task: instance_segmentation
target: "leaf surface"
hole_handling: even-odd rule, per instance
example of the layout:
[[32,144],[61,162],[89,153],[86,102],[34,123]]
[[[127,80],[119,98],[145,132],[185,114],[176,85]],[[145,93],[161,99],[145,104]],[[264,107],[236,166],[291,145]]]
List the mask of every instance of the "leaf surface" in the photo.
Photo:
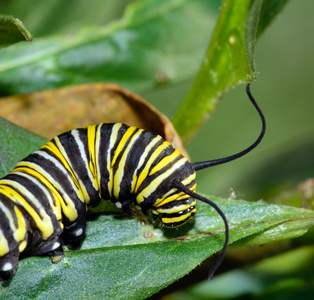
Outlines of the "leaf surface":
[[32,133],[20,127],[15,125],[0,117],[0,178],[4,176],[10,172],[18,162],[44,144],[47,140]]
[[[67,299],[87,299],[97,297],[104,299],[144,299],[153,294],[177,280],[189,272],[210,255],[221,249],[224,239],[224,229],[222,221],[210,207],[202,203],[197,204],[198,211],[194,222],[190,222],[185,226],[175,230],[163,230],[153,225],[149,225],[138,218],[126,215],[117,210],[107,203],[102,212],[93,212],[89,216],[86,238],[80,251],[66,251],[65,258],[58,264],[52,264],[48,258],[33,257],[22,260],[16,273],[8,286],[3,286],[0,292],[0,296],[8,298],[21,295],[27,299],[54,299],[58,298]],[[252,245],[265,243],[301,235],[314,223],[314,212],[306,210],[285,206],[268,205],[263,203],[251,203],[239,200],[227,200],[211,197],[221,208],[226,215],[231,227],[230,243]],[[269,235],[270,231],[277,233]]]

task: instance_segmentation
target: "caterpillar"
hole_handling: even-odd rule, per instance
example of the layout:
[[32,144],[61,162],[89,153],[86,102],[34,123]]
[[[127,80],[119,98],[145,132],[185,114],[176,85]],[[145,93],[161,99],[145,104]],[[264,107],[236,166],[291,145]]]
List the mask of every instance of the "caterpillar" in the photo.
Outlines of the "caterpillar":
[[96,207],[102,200],[111,200],[117,208],[129,213],[132,202],[146,214],[149,210],[165,227],[178,227],[187,222],[196,212],[195,204],[197,199],[211,205],[222,218],[225,228],[225,240],[220,256],[210,271],[209,277],[211,278],[223,259],[229,241],[229,227],[225,215],[215,203],[195,192],[196,185],[195,181],[196,171],[237,159],[254,149],[261,141],[265,133],[266,125],[263,114],[250,92],[250,85],[247,85],[247,93],[250,100],[257,110],[262,121],[262,130],[258,138],[251,146],[236,154],[223,158],[206,161],[191,163],[177,150],[160,136],[148,131],[120,123],[91,125],[86,128],[75,129],[57,136],[17,164],[13,171],[0,180],[0,275],[3,280],[8,280],[18,265],[19,256],[42,256],[63,257],[62,245],[67,245],[72,249],[78,249],[82,242],[86,226],[87,207]]

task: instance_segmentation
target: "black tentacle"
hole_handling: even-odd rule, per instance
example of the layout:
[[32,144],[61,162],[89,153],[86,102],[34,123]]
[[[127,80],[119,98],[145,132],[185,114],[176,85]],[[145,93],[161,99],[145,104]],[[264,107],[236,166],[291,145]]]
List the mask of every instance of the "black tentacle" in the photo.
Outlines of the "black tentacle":
[[222,250],[218,259],[215,263],[211,268],[209,272],[208,278],[211,279],[216,271],[220,265],[223,259],[228,245],[229,239],[229,227],[228,222],[226,217],[219,207],[212,201],[190,190],[177,179],[176,179],[172,181],[172,183],[173,187],[179,190],[180,190],[194,198],[206,203],[212,206],[217,212],[221,217],[224,223],[225,229],[225,241]]
[[250,90],[250,84],[248,84],[246,88],[246,91],[249,98],[259,114],[260,117],[262,122],[262,129],[260,134],[256,141],[250,146],[242,151],[233,155],[226,157],[212,160],[193,163],[192,164],[195,170],[196,171],[207,168],[217,165],[229,162],[243,156],[254,149],[262,140],[265,134],[266,128],[266,123],[265,118],[260,108],[253,97]]

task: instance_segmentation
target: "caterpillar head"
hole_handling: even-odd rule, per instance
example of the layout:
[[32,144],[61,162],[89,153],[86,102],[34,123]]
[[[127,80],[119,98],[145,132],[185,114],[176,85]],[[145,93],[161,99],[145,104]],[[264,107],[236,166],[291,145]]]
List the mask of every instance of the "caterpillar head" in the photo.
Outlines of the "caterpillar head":
[[170,227],[172,228],[180,226],[184,224],[195,214],[196,210],[195,203],[196,205],[196,200],[188,195],[184,194],[182,195],[178,195],[178,197],[172,201],[164,204],[157,207],[152,210],[153,214],[159,215],[160,220],[165,227]]
[[160,220],[163,226],[173,228],[185,224],[196,211],[195,205],[196,201],[194,198],[184,192],[180,188],[179,190],[171,183],[177,180],[189,190],[194,191],[196,186],[195,180],[195,171],[189,162],[180,153],[180,160],[183,161],[182,167],[177,169],[166,178],[162,180],[158,177],[158,185],[151,179],[154,175],[144,180],[143,186],[147,186],[140,193],[136,195],[136,199],[137,205],[139,205],[142,211],[146,212],[150,210],[155,218]]
[[[264,116],[261,110],[257,104],[251,93],[250,88],[250,84],[248,84],[246,89],[248,97],[260,116],[262,123],[262,129],[260,134],[254,143],[245,149],[233,155],[222,158],[206,161],[197,162],[192,164],[191,165],[194,171],[196,171],[220,164],[226,163],[241,157],[248,153],[256,147],[262,140],[264,136],[266,129],[266,124]],[[229,238],[229,227],[227,219],[225,215],[215,203],[208,199],[194,192],[194,189],[191,189],[178,179],[174,179],[171,183],[173,187],[185,194],[187,198],[186,199],[197,199],[208,204],[213,207],[223,220],[225,228],[225,242],[221,252],[220,256],[216,262],[212,267],[209,273],[209,278],[211,278],[216,270],[219,266],[223,258],[228,244]],[[173,227],[181,225],[180,222],[185,223],[191,215],[188,214],[192,214],[195,212],[194,201],[189,200],[192,208],[189,213],[186,209],[185,211],[183,204],[180,207],[180,201],[178,201],[178,207],[182,208],[180,213],[182,214],[182,219],[178,219],[169,217],[169,215],[162,215],[161,219],[164,224],[169,227]]]
[[[155,181],[159,184],[152,184],[153,181],[148,176],[147,183],[143,182],[146,189],[151,193],[147,198],[144,193],[140,193],[137,198],[137,203],[141,204],[142,210],[152,209],[153,214],[160,217],[162,224],[167,227],[177,227],[187,222],[196,211],[195,204],[197,199],[208,204],[213,207],[223,220],[225,228],[225,242],[219,258],[211,269],[208,277],[211,278],[223,259],[229,240],[229,227],[226,216],[214,202],[196,193],[195,192],[195,171],[232,161],[243,156],[255,148],[261,141],[265,133],[266,127],[265,119],[263,114],[250,92],[250,84],[248,84],[246,89],[250,100],[259,114],[262,122],[262,130],[256,141],[247,148],[233,155],[222,158],[206,161],[197,162],[191,164],[185,161],[182,168],[177,167],[183,159],[179,155],[175,163],[169,164],[170,168],[165,168],[164,172],[167,176],[163,182]],[[174,171],[170,177],[167,171],[172,169]],[[154,168],[160,170],[160,165]],[[148,189],[149,184],[154,188]]]

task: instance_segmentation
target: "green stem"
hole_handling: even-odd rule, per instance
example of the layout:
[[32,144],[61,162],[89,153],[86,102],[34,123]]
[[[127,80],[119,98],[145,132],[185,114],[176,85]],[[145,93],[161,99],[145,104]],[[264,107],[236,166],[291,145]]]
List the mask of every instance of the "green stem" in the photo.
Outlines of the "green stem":
[[[223,94],[229,89],[237,84],[244,82],[249,82],[255,79],[253,60],[253,44],[255,41],[255,34],[253,41],[252,28],[247,28],[254,26],[253,31],[256,32],[256,27],[261,5],[261,0],[255,0],[251,6],[251,0],[224,0],[222,4],[220,12],[214,32],[204,60],[199,73],[189,93],[174,118],[174,125],[182,138],[185,144],[190,140],[197,130],[206,120],[216,107]],[[256,20],[252,23],[252,18]]]

